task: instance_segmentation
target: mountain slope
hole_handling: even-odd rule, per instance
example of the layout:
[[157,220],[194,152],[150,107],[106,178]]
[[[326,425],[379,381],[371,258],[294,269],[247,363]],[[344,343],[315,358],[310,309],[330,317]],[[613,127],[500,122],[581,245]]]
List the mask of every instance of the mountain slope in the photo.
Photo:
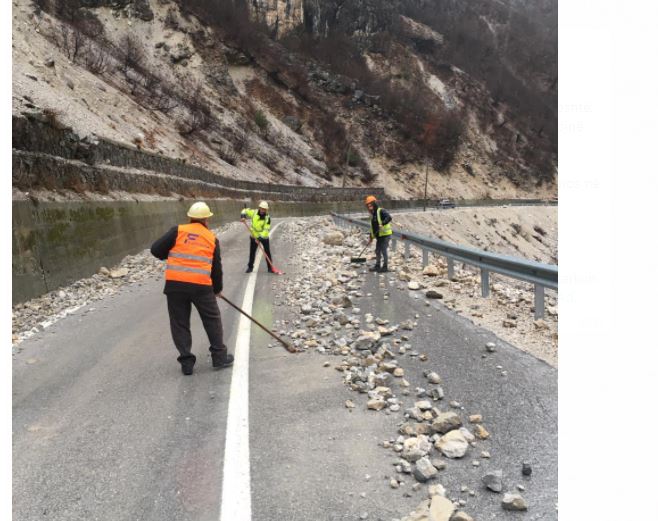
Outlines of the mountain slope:
[[[54,124],[70,126],[83,136],[93,134],[191,162],[234,178],[305,185],[384,186],[392,197],[417,197],[423,195],[426,166],[429,171],[429,197],[551,197],[556,192],[555,151],[545,130],[535,129],[538,119],[520,102],[515,106],[492,94],[491,75],[456,66],[455,45],[415,2],[367,1],[348,3],[330,0],[263,0],[245,5],[228,1],[114,0],[15,0],[13,12],[13,113],[45,111]],[[514,62],[503,68],[524,82],[527,105],[532,107],[534,93],[549,80]],[[510,51],[500,43],[498,64],[509,60]]]

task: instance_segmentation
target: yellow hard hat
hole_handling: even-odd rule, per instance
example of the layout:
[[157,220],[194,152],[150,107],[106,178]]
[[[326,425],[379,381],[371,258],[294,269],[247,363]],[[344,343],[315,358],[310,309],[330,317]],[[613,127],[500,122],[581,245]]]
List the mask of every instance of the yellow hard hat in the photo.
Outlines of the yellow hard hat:
[[269,209],[269,205],[268,204],[266,201],[261,201],[258,206],[260,208],[267,210]]
[[195,202],[190,208],[187,214],[188,217],[196,219],[204,219],[213,216],[213,214],[210,210],[208,206],[205,202]]

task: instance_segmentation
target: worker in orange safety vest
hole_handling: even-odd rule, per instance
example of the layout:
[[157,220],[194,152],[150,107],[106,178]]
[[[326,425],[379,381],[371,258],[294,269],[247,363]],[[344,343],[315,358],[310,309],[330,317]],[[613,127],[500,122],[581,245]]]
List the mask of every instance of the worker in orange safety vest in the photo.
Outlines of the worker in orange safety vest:
[[196,357],[191,353],[192,341],[190,326],[191,307],[193,303],[199,314],[210,343],[210,350],[213,368],[222,368],[232,365],[234,357],[228,353],[223,341],[223,329],[216,297],[220,296],[223,288],[222,270],[219,241],[208,228],[208,220],[213,214],[205,202],[196,202],[190,208],[187,214],[190,219],[189,223],[172,227],[167,233],[153,243],[151,253],[160,260],[167,260],[164,292],[167,297],[171,333],[175,345],[179,352],[178,360],[184,375],[192,375]]

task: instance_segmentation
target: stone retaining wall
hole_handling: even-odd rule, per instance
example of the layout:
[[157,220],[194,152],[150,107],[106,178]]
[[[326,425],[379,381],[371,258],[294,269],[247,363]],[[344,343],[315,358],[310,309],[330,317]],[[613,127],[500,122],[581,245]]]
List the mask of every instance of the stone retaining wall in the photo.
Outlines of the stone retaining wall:
[[[178,193],[201,195],[207,197],[231,197],[239,191],[268,194],[266,198],[274,200],[307,201],[331,200],[335,201],[360,200],[371,193],[382,199],[385,195],[383,188],[363,188],[309,187],[264,183],[232,179],[211,171],[172,158],[143,151],[106,139],[94,139],[81,138],[68,128],[61,128],[41,114],[36,113],[28,117],[12,117],[12,144],[14,151],[14,167],[22,168],[15,176],[18,188],[25,189],[63,185],[65,181],[57,178],[60,173],[70,173],[75,167],[80,172],[86,172],[85,177],[94,176],[101,180],[108,167],[133,171],[135,175],[141,173],[168,177],[177,181],[169,183],[178,187]],[[133,183],[135,177],[115,175],[113,180],[107,183],[121,186],[121,190],[138,192],[139,182]],[[170,193],[158,183],[158,187],[146,192]],[[58,158],[59,167],[51,171],[47,162],[53,163]],[[25,164],[32,158],[32,164]],[[72,163],[65,167],[66,162]]]

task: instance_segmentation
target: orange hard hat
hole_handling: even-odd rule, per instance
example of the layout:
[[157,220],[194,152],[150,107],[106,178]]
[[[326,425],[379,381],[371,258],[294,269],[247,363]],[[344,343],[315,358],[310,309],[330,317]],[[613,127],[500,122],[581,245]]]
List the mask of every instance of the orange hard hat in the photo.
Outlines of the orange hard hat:
[[373,203],[374,203],[377,201],[375,196],[371,195],[370,195],[365,198],[365,204],[367,205]]

